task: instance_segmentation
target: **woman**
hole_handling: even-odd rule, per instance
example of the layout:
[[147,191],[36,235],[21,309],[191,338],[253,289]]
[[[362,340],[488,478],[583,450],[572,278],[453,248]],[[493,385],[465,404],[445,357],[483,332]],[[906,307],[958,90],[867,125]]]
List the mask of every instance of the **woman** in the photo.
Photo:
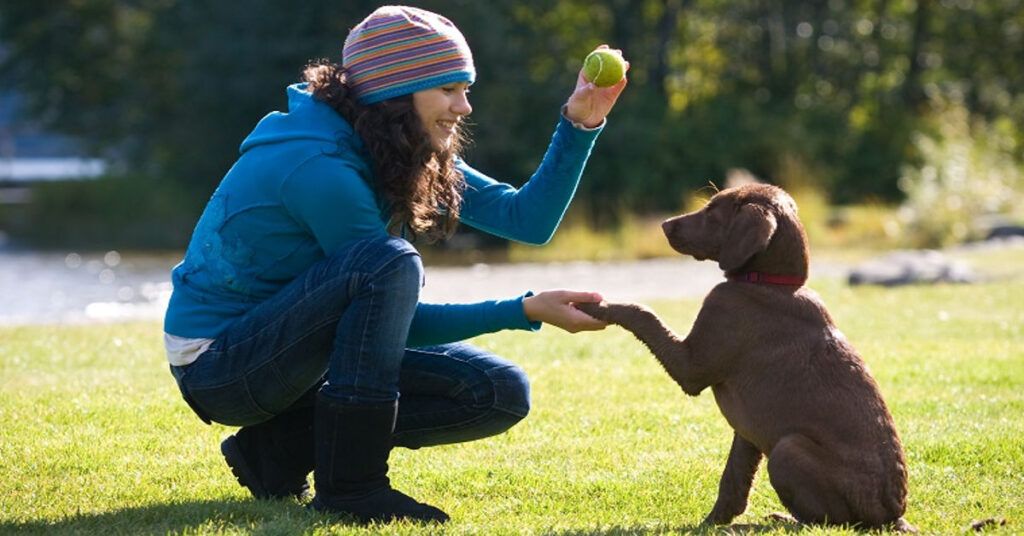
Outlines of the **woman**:
[[415,8],[388,5],[373,12],[347,35],[341,64],[310,64],[303,83],[288,87],[289,111],[266,115],[241,145],[241,155],[210,199],[196,227],[183,261],[172,271],[174,289],[165,318],[165,341],[172,372],[186,401],[203,420],[242,427],[222,443],[222,451],[236,478],[258,498],[305,496],[309,471],[315,472],[315,510],[349,515],[360,521],[401,519],[445,521],[448,515],[390,488],[386,463],[393,445],[412,448],[477,439],[504,432],[529,411],[529,385],[523,370],[503,358],[458,341],[502,329],[537,330],[545,322],[572,332],[606,326],[572,307],[571,303],[601,301],[597,293],[558,290],[472,304],[425,304],[417,299],[423,276],[421,260],[408,239],[449,237],[458,221],[510,239],[542,244],[550,239],[572,197],[593,143],[626,82],[599,89],[581,78],[564,108],[549,148],[535,175],[519,190],[483,175],[460,160],[461,120],[472,111],[466,95],[476,76],[471,53],[461,33],[444,17]]

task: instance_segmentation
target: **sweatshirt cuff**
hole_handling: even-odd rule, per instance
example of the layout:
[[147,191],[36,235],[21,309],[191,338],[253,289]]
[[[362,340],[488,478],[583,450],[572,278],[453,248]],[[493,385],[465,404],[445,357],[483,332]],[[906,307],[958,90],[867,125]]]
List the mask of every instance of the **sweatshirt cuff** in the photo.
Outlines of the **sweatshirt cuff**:
[[607,117],[603,119],[601,123],[594,127],[587,127],[581,123],[570,120],[566,115],[567,105],[563,105],[560,113],[562,120],[570,124],[577,129],[586,132],[601,132],[607,123]]
[[500,317],[507,320],[507,325],[514,329],[538,332],[544,323],[537,321],[531,321],[526,318],[523,302],[525,298],[535,295],[532,291],[527,291],[526,293],[516,298],[505,300],[498,302],[496,309]]

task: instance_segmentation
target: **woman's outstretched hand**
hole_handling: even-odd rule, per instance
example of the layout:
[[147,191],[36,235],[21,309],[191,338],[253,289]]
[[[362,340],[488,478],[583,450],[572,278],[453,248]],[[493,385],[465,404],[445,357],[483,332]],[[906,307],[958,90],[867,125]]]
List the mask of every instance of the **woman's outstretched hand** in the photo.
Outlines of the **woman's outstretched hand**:
[[523,302],[524,312],[529,321],[538,321],[553,325],[571,333],[582,331],[591,331],[604,329],[608,323],[593,318],[574,307],[572,303],[598,303],[603,300],[602,296],[595,292],[586,292],[567,290],[549,290],[524,298]]
[[[599,87],[585,79],[582,67],[578,74],[576,88],[569,98],[565,110],[565,117],[575,123],[579,123],[588,128],[594,128],[601,125],[615,104],[627,83],[627,76],[624,75],[622,80],[610,87]],[[608,45],[601,45],[596,49],[609,49]],[[629,63],[627,60],[626,65],[627,74],[629,69]],[[621,55],[621,50],[614,50]]]

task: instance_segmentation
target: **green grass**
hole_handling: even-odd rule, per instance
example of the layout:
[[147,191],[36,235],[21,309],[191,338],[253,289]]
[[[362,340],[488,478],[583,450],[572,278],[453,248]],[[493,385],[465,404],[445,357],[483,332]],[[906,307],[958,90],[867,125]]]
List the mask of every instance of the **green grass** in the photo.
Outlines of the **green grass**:
[[[520,362],[533,381],[533,412],[524,422],[501,436],[466,444],[409,451],[397,449],[391,459],[394,486],[450,512],[454,521],[442,527],[398,524],[368,528],[346,526],[306,511],[297,503],[254,502],[233,480],[219,455],[218,444],[232,429],[201,424],[179,398],[163,358],[159,324],[135,324],[0,328],[0,534],[371,534],[618,534],[727,533],[697,526],[713,503],[731,435],[710,394],[686,398],[635,340],[619,329],[572,335],[547,327],[538,334],[504,332],[474,341]],[[848,287],[838,280],[812,280],[841,327],[865,358],[884,392],[906,447],[910,474],[908,520],[927,534],[963,534],[972,521],[995,516],[1009,521],[990,533],[1013,534],[1024,528],[1024,277],[1012,267],[1024,266],[1024,250],[973,255],[972,260],[1000,275],[992,283],[898,288]],[[731,531],[764,534],[854,534],[852,530],[790,526],[765,520],[765,515],[781,509],[762,467],[747,510]],[[679,332],[686,332],[700,304],[696,300],[650,304]]]

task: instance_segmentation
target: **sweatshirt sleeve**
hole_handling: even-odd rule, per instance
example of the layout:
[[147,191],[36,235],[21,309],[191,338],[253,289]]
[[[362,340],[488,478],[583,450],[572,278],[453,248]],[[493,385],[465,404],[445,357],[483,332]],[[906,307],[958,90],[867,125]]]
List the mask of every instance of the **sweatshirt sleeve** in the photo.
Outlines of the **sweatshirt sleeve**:
[[589,130],[576,128],[562,115],[540,166],[524,185],[517,189],[509,184],[491,178],[469,166],[460,160],[458,166],[465,176],[467,185],[460,214],[461,221],[475,228],[503,238],[534,244],[544,244],[551,239],[575,193],[584,168],[601,128]]
[[493,300],[467,304],[437,304],[419,303],[413,319],[407,341],[408,347],[416,347],[447,343],[464,340],[479,335],[509,329],[536,331],[541,328],[541,323],[527,321],[523,308],[523,299],[532,295],[532,291],[513,299]]

